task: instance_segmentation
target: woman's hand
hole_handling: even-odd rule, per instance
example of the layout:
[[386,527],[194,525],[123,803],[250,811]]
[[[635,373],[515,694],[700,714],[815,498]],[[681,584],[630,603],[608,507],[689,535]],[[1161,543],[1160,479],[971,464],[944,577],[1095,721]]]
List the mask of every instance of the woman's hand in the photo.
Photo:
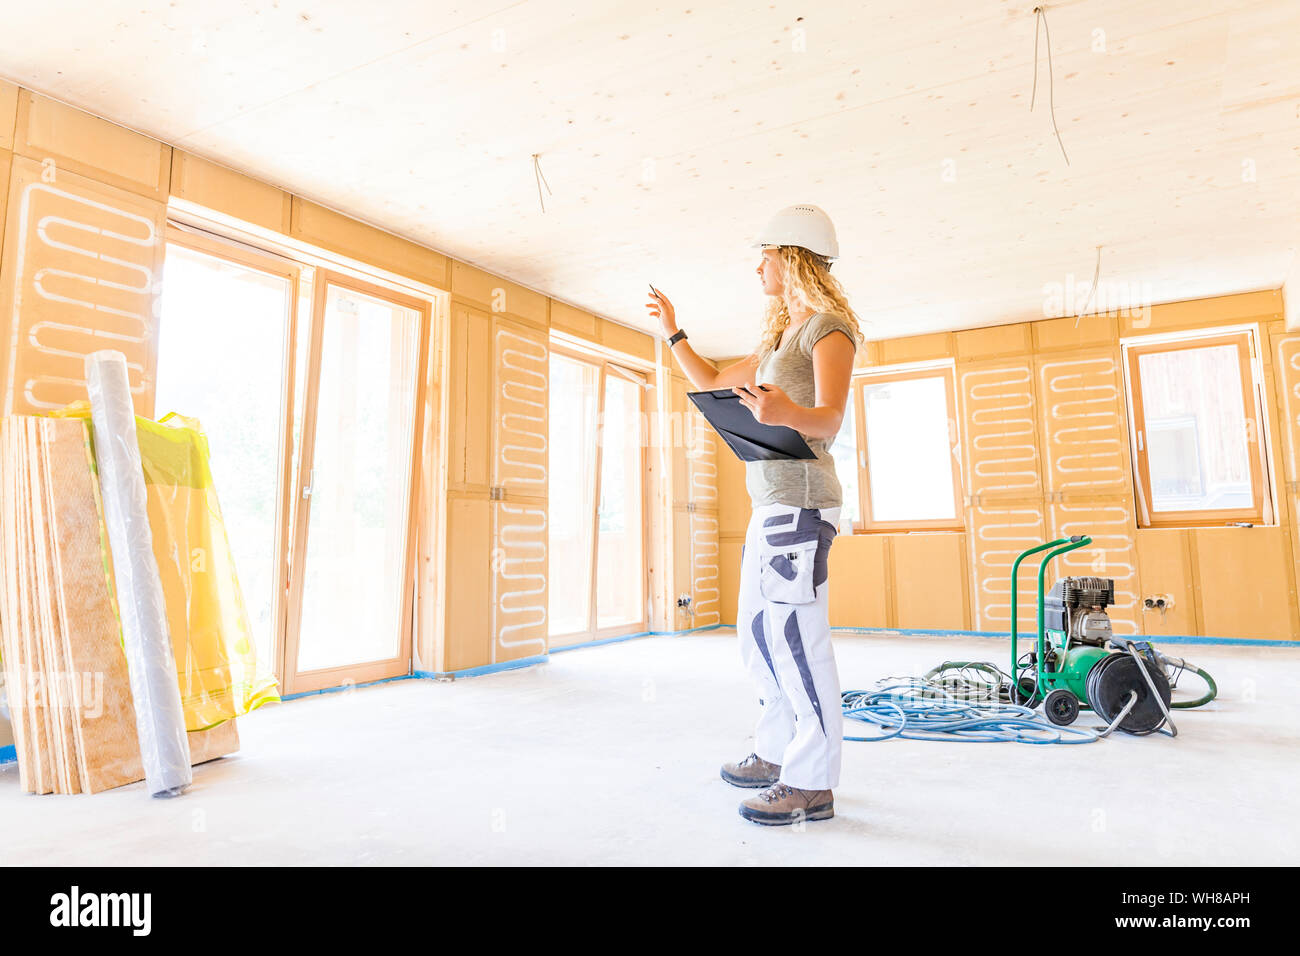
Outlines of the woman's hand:
[[776,425],[788,424],[790,411],[797,406],[780,387],[770,384],[760,387],[751,383],[746,383],[731,390],[739,396],[741,402],[752,411],[757,421],[763,424]]
[[678,328],[675,319],[675,310],[671,302],[662,293],[656,292],[646,306],[651,317],[659,319],[664,335],[669,337],[677,332]]

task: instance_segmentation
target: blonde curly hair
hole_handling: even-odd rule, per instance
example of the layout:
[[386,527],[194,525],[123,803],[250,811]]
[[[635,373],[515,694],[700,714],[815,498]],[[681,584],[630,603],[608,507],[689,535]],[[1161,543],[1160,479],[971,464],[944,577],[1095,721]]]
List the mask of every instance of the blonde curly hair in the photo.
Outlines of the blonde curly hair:
[[786,297],[805,303],[814,313],[821,312],[837,315],[845,319],[853,329],[858,346],[864,343],[864,338],[858,317],[848,303],[846,294],[838,279],[830,274],[828,260],[800,246],[780,246],[774,248],[782,266],[782,272],[786,296],[770,296],[763,321],[759,346],[753,354],[760,357],[773,350],[790,321],[790,314],[786,302]]

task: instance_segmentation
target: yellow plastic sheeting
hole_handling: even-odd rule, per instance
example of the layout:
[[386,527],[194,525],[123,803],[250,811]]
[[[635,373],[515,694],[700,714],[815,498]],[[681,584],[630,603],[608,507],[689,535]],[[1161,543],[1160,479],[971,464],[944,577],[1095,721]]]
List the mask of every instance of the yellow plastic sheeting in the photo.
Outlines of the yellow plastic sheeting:
[[[173,413],[156,422],[137,416],[136,422],[144,472],[153,547],[162,582],[187,731],[204,730],[279,698],[276,678],[259,670],[251,628],[210,469],[208,444],[198,421]],[[90,419],[90,405],[82,400],[52,414],[59,416]]]

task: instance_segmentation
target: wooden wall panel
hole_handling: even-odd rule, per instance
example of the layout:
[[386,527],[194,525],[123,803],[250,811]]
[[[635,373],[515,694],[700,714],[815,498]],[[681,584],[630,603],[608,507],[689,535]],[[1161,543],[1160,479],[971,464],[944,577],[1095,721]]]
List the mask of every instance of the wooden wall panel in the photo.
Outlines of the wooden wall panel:
[[171,147],[94,115],[22,89],[18,96],[13,151],[41,163],[50,163],[56,178],[68,171],[165,203],[169,188]]
[[545,502],[523,502],[497,501],[493,503],[492,549],[490,569],[492,577],[491,615],[493,624],[492,664],[546,653],[548,648],[547,587],[548,564],[547,543],[547,508]]
[[1274,359],[1275,386],[1280,396],[1279,406],[1281,451],[1284,467],[1285,480],[1293,487],[1300,478],[1300,333],[1285,333],[1272,336],[1272,355]]
[[430,285],[447,288],[448,259],[440,253],[295,195],[292,200],[289,234],[293,237],[348,257]]
[[891,571],[887,549],[887,535],[839,535],[831,546],[828,560],[829,574],[829,619],[832,627],[890,627]]
[[[1045,579],[1045,586],[1048,590],[1057,579],[1067,576],[1098,576],[1114,580],[1115,603],[1107,612],[1111,619],[1113,634],[1129,636],[1140,634],[1143,620],[1135,538],[1136,521],[1132,496],[1114,496],[1089,499],[1072,499],[1049,504],[1050,528],[1046,540],[1088,534],[1093,544],[1053,559]],[[1025,565],[1040,560],[1044,553],[1026,559]]]
[[953,357],[955,353],[955,345],[954,332],[939,332],[927,334],[879,341],[875,365],[888,365]]
[[591,342],[599,342],[599,337],[597,328],[599,320],[593,314],[556,300],[550,300],[550,327],[554,330],[570,334]]
[[1119,335],[1126,336],[1135,334],[1234,324],[1282,313],[1282,302],[1280,289],[1200,299],[1150,306],[1150,316],[1119,317]]
[[493,369],[495,374],[489,420],[492,431],[492,454],[491,484],[502,489],[506,495],[543,499],[547,498],[549,349],[546,334],[495,316],[492,326]]
[[743,540],[746,534],[752,510],[746,484],[746,466],[715,433],[714,452],[717,469],[717,493],[720,536],[725,539],[737,538]]
[[1152,636],[1175,635],[1192,635],[1200,633],[1194,588],[1194,577],[1191,565],[1188,529],[1138,529],[1135,540],[1139,564],[1140,596],[1169,595],[1174,599],[1173,607],[1163,610],[1142,608],[1140,612],[1143,624],[1141,633]]
[[16,85],[0,79],[0,150],[13,151],[19,89]]
[[1102,315],[1081,317],[1077,323],[1074,317],[1035,321],[1030,324],[1033,347],[1035,352],[1062,350],[1074,351],[1091,347],[1111,346],[1118,341],[1118,327],[1116,318]]
[[492,353],[492,321],[490,315],[453,303],[449,333],[448,404],[448,487],[452,490],[487,490],[491,474],[490,421],[493,398],[491,357]]
[[3,252],[3,243],[7,218],[6,214],[13,157],[12,153],[0,148],[0,256]]
[[1032,346],[1028,322],[958,331],[954,336],[956,355],[959,361],[969,361],[1027,353]]
[[1194,552],[1193,563],[1202,620],[1202,632],[1205,636],[1255,639],[1292,640],[1300,636],[1295,633],[1288,532],[1286,527],[1259,527],[1255,528],[1202,528],[1191,531]]
[[[973,587],[972,602],[975,630],[1010,631],[1010,574],[1013,562],[1020,553],[1046,540],[1046,524],[1042,499],[1028,499],[1019,501],[988,501],[972,505],[968,510],[968,544]],[[1036,628],[1036,573],[1041,553],[1023,561],[1018,575],[1017,616],[1019,629]]]
[[1037,435],[1039,418],[1034,391],[1034,376],[1031,361],[1027,359],[959,365],[957,369],[958,404],[963,418],[962,435],[966,453],[966,495],[975,497],[1036,498],[1042,494]]
[[549,299],[543,295],[460,261],[451,259],[449,273],[451,290],[454,297],[468,301],[490,313],[508,315],[536,328],[549,329]]
[[1044,478],[1048,494],[1089,495],[1132,494],[1127,417],[1118,350],[1108,347],[1101,350],[1042,356],[1035,359],[1037,393]]
[[689,514],[690,544],[690,581],[695,611],[693,626],[700,627],[721,623],[720,559],[720,545],[718,531],[718,519],[716,510],[699,510]]
[[274,186],[249,177],[226,167],[180,150],[172,150],[171,195],[278,233],[290,234],[292,222],[292,198],[290,194]]
[[84,355],[109,347],[125,353],[137,413],[152,418],[157,350],[157,297],[164,253],[162,238],[165,206],[140,196],[63,171],[53,183],[45,181],[41,164],[29,158],[15,156],[11,176],[0,286],[0,412],[38,415],[85,397]]
[[[893,560],[892,578],[895,589],[896,627],[907,628],[967,630],[971,627],[968,605],[968,578],[965,553],[966,535],[961,533],[890,534]],[[851,577],[836,583],[841,587],[868,583]]]
[[735,626],[736,622],[742,556],[743,540],[737,541],[720,539],[719,554],[719,608],[720,622],[729,626]]
[[447,614],[442,655],[435,654],[433,668],[440,670],[455,671],[488,663],[494,622],[492,611],[492,504],[485,496],[451,495],[448,499],[446,513],[448,554],[446,564]]

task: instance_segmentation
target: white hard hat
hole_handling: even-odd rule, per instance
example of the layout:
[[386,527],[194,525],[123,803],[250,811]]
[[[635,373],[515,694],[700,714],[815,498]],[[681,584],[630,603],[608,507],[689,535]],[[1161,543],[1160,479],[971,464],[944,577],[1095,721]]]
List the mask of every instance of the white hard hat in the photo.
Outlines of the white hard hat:
[[830,261],[839,257],[839,249],[833,224],[826,212],[816,205],[800,204],[786,207],[778,212],[768,222],[751,248],[770,246],[800,246]]

